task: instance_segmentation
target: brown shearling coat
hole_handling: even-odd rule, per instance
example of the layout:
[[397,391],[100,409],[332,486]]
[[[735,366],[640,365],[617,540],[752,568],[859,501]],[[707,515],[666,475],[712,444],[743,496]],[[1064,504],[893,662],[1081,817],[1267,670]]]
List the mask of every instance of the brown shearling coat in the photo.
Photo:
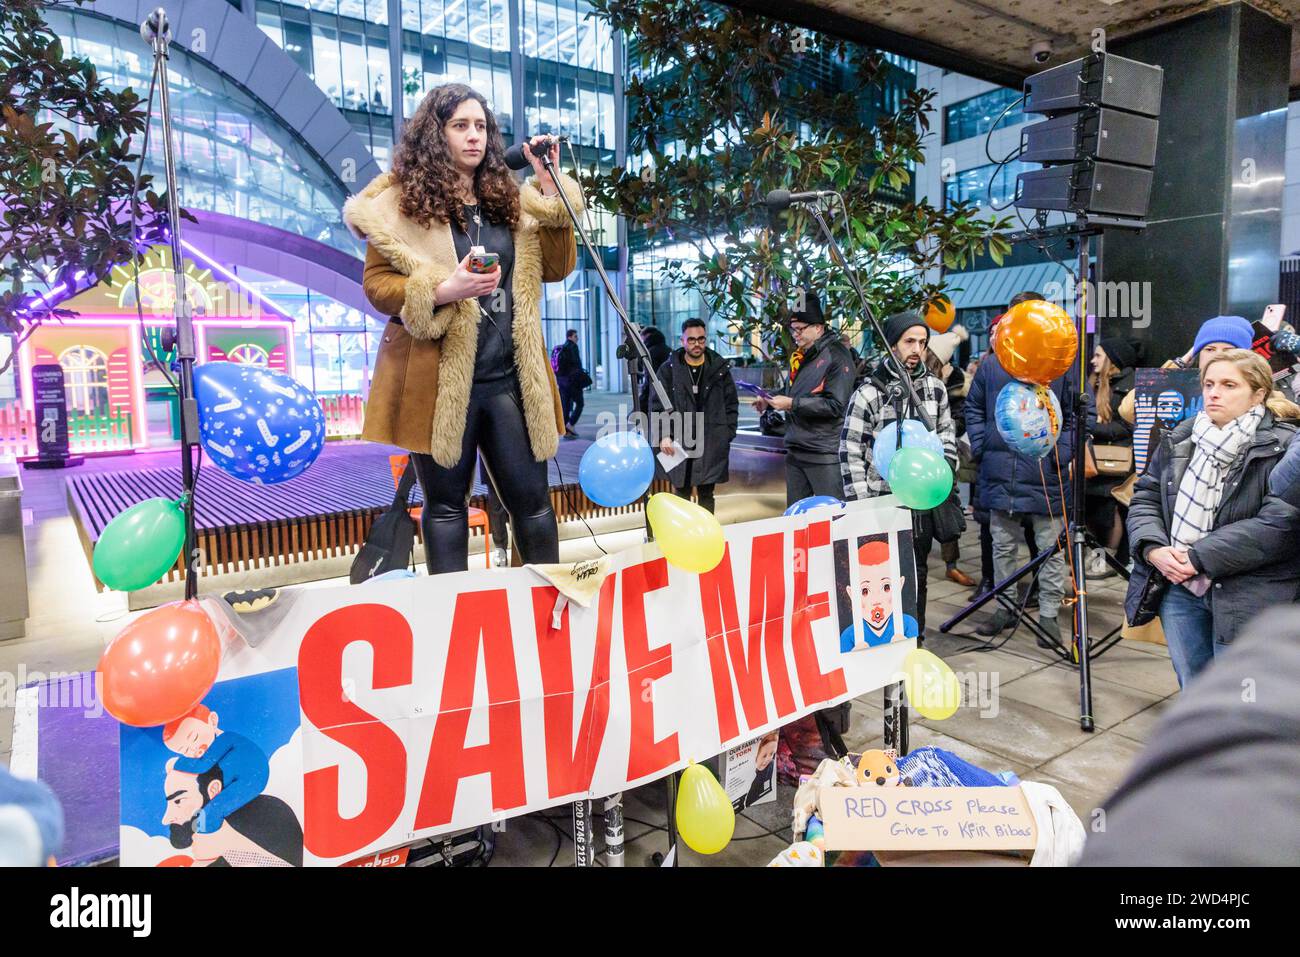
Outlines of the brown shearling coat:
[[[450,469],[460,458],[477,348],[479,314],[477,300],[467,299],[434,306],[436,287],[455,271],[458,262],[449,224],[434,221],[429,227],[421,226],[399,212],[400,188],[390,173],[382,173],[344,204],[343,220],[355,236],[368,242],[362,288],[374,308],[397,319],[384,329],[367,402],[362,438],[432,455],[437,463]],[[565,428],[562,405],[542,333],[540,314],[542,283],[561,280],[576,267],[577,257],[572,225],[559,196],[543,196],[534,176],[520,187],[521,214],[514,232],[515,255],[511,285],[515,361],[532,453],[538,462],[553,457]],[[583,210],[582,194],[572,177],[560,175],[561,187],[577,213]]]

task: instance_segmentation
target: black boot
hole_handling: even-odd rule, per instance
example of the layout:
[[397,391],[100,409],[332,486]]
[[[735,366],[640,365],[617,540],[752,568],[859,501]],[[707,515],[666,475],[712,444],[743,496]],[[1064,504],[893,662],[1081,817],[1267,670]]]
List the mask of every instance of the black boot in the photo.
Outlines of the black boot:
[[983,637],[994,637],[1012,625],[1016,618],[1004,608],[998,608],[991,617],[987,619],[977,627],[976,633]]
[[1041,635],[1037,635],[1037,643],[1040,648],[1053,649],[1059,645],[1061,636],[1059,621],[1057,617],[1045,617],[1040,613],[1038,623],[1041,628],[1050,635],[1053,640],[1048,640]]

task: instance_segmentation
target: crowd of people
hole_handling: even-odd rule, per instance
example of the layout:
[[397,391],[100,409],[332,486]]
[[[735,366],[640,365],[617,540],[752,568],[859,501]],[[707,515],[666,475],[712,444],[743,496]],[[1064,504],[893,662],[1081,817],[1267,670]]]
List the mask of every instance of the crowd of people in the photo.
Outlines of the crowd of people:
[[[1085,522],[1096,562],[1089,565],[1089,575],[1128,574],[1127,619],[1135,627],[1159,618],[1180,685],[1190,680],[1235,637],[1248,619],[1270,605],[1293,603],[1300,589],[1300,445],[1291,441],[1300,423],[1300,407],[1275,390],[1268,362],[1252,350],[1253,326],[1242,317],[1220,316],[1204,321],[1190,349],[1163,367],[1199,370],[1202,402],[1188,402],[1186,419],[1155,421],[1145,462],[1135,461],[1136,373],[1144,358],[1142,344],[1119,336],[1098,339],[1091,354],[1086,403],[1077,404],[1072,372],[1049,384],[1063,411],[1055,452],[1040,460],[1009,446],[994,423],[998,394],[1012,379],[992,350],[962,369],[957,350],[969,337],[960,326],[936,335],[918,312],[895,313],[882,324],[890,354],[862,361],[846,339],[829,328],[818,297],[809,290],[787,324],[798,354],[788,386],[753,402],[759,412],[783,417],[787,504],[815,495],[849,501],[891,494],[888,478],[876,468],[876,435],[899,419],[928,419],[958,480],[968,481],[968,513],[980,528],[981,572],[978,582],[957,568],[961,507],[956,486],[948,503],[913,515],[917,638],[926,639],[927,561],[936,541],[942,546],[946,577],[980,596],[1021,568],[1023,541],[1031,557],[1052,552],[1019,593],[1026,608],[1036,605],[1039,644],[1061,641],[1060,611],[1070,599],[1064,549],[1057,548],[1072,501],[1072,482],[1084,482]],[[727,478],[726,459],[736,431],[737,399],[725,359],[704,346],[705,324],[693,318],[682,331],[682,347],[663,359],[659,371],[679,408],[701,413],[704,450],[670,476],[675,487],[713,509],[714,486]],[[1018,615],[1000,607],[978,624],[977,634],[991,638],[1015,626]],[[1078,428],[1086,430],[1085,462],[1072,462]],[[826,739],[838,722],[833,714],[818,731]],[[1023,291],[1007,307],[1043,296]]]

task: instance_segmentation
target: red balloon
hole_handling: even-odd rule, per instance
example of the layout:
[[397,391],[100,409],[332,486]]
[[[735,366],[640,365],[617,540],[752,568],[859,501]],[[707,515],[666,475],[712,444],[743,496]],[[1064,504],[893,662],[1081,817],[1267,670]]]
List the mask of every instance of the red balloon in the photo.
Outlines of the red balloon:
[[993,329],[992,346],[1003,368],[1014,378],[1038,385],[1049,385],[1069,370],[1077,354],[1076,330],[1068,314],[1057,304],[1044,300],[1029,300],[1015,305],[1004,314]]
[[99,664],[105,709],[122,723],[139,727],[162,725],[184,715],[206,695],[215,681],[220,664],[221,650],[216,627],[197,601],[179,601],[160,606],[132,622],[113,639],[105,650]]

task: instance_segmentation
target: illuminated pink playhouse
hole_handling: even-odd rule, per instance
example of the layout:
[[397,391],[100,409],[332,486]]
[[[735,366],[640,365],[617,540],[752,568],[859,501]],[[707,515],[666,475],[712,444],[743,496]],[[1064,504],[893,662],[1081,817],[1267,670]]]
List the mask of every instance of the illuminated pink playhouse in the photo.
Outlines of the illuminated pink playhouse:
[[[92,287],[56,304],[79,313],[74,319],[44,322],[19,348],[17,359],[21,398],[0,406],[0,452],[25,457],[36,455],[31,373],[34,365],[57,363],[63,368],[68,409],[70,447],[73,452],[122,451],[169,445],[179,440],[179,406],[162,368],[174,377],[175,352],[164,349],[164,329],[172,325],[175,284],[170,249],[160,245],[140,259],[138,304],[132,265],[115,267],[110,282]],[[294,374],[293,320],[254,289],[196,251],[205,263],[185,258],[186,291],[195,320],[198,362],[222,360],[256,365]],[[323,403],[333,436],[359,433],[363,410],[360,396],[336,396]]]

